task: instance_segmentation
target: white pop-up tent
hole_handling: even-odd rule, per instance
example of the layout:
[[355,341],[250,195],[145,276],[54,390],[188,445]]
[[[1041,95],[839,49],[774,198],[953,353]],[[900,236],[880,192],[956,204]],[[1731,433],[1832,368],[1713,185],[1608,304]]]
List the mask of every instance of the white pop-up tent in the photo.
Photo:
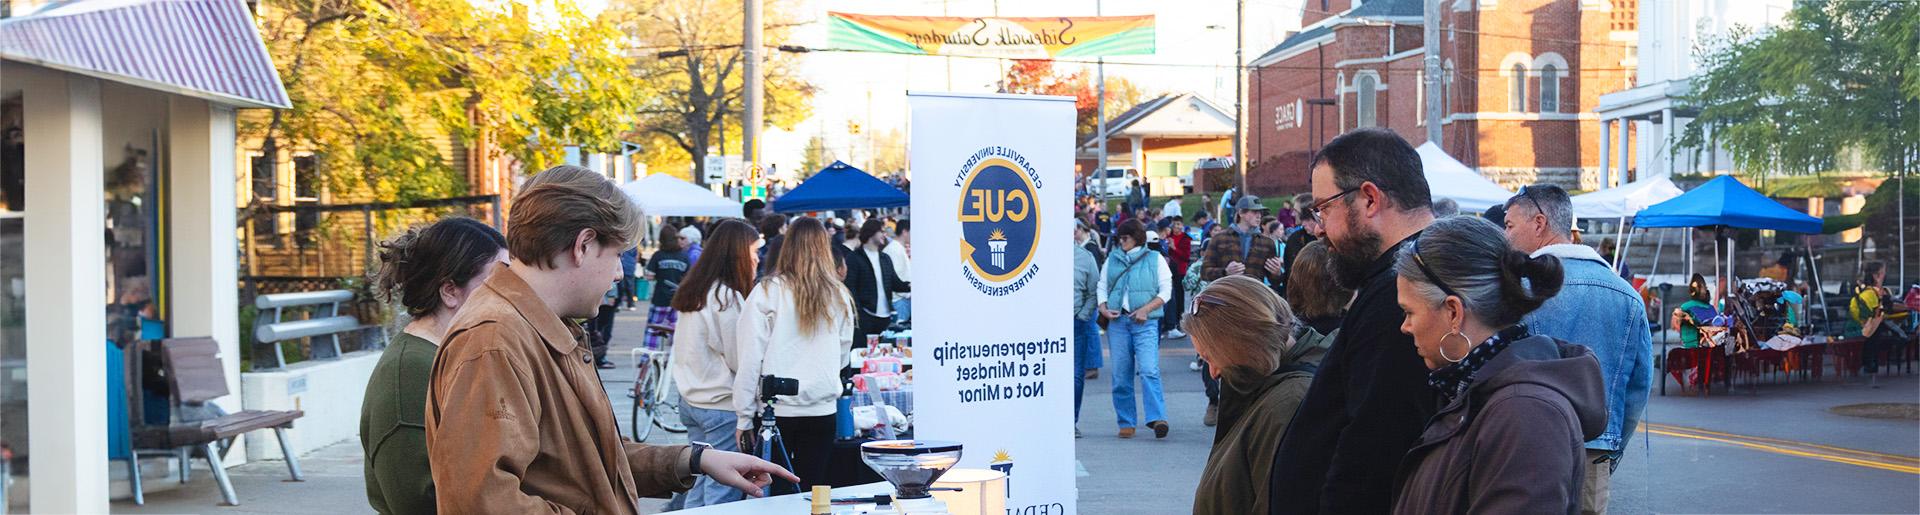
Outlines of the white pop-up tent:
[[1573,213],[1579,219],[1618,219],[1632,217],[1642,210],[1681,195],[1685,192],[1675,185],[1667,175],[1640,179],[1628,184],[1575,196],[1571,198]]
[[1484,211],[1491,206],[1504,204],[1514,193],[1488,180],[1447,154],[1432,142],[1426,142],[1416,149],[1420,156],[1432,199],[1452,198],[1463,213],[1475,213]]
[[709,190],[665,174],[652,174],[627,183],[621,189],[631,199],[638,204],[647,216],[681,216],[742,217],[742,209],[739,203],[720,197]]

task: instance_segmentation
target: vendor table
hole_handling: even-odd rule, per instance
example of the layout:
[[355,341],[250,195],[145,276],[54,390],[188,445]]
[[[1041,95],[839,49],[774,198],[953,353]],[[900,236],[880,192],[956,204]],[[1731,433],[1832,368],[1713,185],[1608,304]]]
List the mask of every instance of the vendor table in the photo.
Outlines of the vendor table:
[[[809,512],[811,506],[809,494],[802,493],[745,500],[724,504],[684,510],[678,513],[713,515],[804,514]],[[883,482],[876,482],[841,488],[835,488],[832,493],[835,497],[871,496],[879,494],[889,494],[894,490],[890,484]],[[835,513],[851,512],[856,506],[835,506]]]
[[898,409],[904,414],[911,415],[913,411],[913,403],[912,386],[905,386],[897,390],[883,391],[853,391],[850,404],[855,407],[864,406],[870,406],[876,404],[876,399]]

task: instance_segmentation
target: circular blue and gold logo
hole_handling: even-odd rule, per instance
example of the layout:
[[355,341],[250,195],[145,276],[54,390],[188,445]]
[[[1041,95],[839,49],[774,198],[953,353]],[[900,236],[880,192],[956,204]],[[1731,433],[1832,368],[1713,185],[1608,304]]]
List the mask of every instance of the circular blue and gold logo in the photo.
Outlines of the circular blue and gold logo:
[[988,147],[973,154],[955,181],[961,192],[958,213],[962,236],[960,247],[963,274],[974,287],[989,295],[1002,296],[1020,290],[1038,271],[1033,261],[1038,249],[1041,214],[1037,200],[1041,182],[1023,156],[1005,147]]

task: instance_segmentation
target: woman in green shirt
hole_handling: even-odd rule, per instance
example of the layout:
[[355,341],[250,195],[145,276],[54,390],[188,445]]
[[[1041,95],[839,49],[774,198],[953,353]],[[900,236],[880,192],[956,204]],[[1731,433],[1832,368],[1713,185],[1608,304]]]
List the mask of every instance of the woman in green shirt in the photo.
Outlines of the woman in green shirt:
[[459,307],[508,255],[505,241],[500,232],[474,219],[447,218],[422,229],[417,228],[381,244],[381,267],[376,278],[378,291],[390,301],[399,300],[412,319],[398,336],[393,337],[370,377],[363,404],[359,437],[363,447],[367,497],[372,508],[383,514],[432,514],[437,510],[424,433],[425,401],[435,354]]
[[1717,313],[1711,304],[1711,292],[1703,276],[1695,273],[1690,280],[1688,289],[1689,299],[1673,312],[1672,320],[1680,334],[1683,348],[1691,349],[1701,346],[1701,332],[1698,327],[1706,324]]

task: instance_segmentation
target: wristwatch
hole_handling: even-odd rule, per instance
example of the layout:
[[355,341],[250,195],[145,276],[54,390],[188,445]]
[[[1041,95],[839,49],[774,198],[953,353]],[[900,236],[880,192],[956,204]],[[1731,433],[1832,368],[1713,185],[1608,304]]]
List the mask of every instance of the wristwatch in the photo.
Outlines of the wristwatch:
[[693,475],[702,475],[701,462],[703,452],[713,446],[709,443],[693,441],[688,443],[691,447],[690,466],[690,470]]

